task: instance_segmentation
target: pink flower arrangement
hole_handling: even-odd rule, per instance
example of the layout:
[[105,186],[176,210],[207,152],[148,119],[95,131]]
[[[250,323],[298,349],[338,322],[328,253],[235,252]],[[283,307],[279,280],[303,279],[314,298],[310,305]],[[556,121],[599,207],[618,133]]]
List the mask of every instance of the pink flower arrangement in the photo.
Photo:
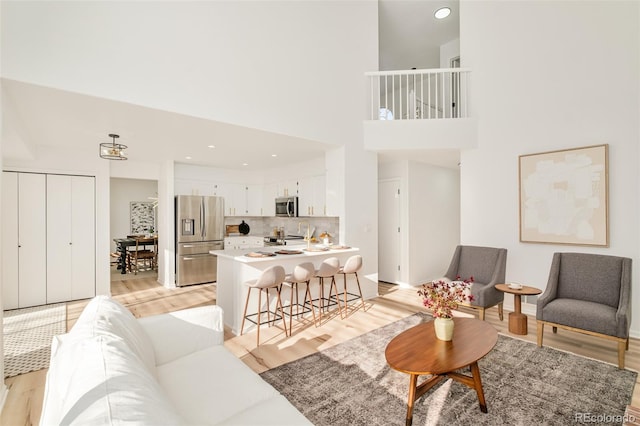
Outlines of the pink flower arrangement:
[[474,296],[465,291],[469,289],[474,280],[472,275],[469,279],[461,280],[461,276],[457,276],[455,282],[446,282],[442,280],[433,281],[422,285],[422,289],[418,290],[418,294],[423,297],[423,305],[430,310],[435,318],[452,318],[452,310],[457,309],[459,303],[474,301]]

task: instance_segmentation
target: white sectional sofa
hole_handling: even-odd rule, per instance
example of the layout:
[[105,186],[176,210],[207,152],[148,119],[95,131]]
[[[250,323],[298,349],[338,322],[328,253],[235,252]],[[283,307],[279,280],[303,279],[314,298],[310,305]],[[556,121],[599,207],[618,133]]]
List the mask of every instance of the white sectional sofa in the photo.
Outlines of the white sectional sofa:
[[47,377],[40,425],[82,424],[103,425],[137,424],[142,425],[307,425],[311,423],[286,399],[223,346],[223,310],[216,306],[208,306],[137,319],[125,308],[109,297],[99,295],[89,303],[70,332],[54,338],[50,366]]

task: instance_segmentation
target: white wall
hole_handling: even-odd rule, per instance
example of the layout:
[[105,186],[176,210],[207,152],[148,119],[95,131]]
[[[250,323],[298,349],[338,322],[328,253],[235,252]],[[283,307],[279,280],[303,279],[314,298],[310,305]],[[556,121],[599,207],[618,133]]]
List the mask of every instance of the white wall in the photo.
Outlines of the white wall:
[[[134,201],[141,202],[153,202],[149,197],[158,197],[158,182],[153,180],[110,178],[110,219],[111,251],[117,250],[113,238],[123,238],[131,234],[130,225],[130,202]],[[157,221],[157,211],[156,213],[156,223]],[[165,237],[160,234],[160,238]]]
[[[4,380],[0,380],[0,412],[1,414],[7,395],[7,389]],[[0,371],[4,373],[4,333],[0,333]],[[3,330],[3,308],[2,291],[0,291],[0,326]],[[1,103],[0,106],[0,135],[3,135],[2,129],[3,125],[4,109]],[[4,141],[2,136],[0,136],[0,152],[3,152],[2,148],[3,148]],[[2,279],[2,274],[0,274],[0,290],[3,284]],[[0,172],[0,189],[2,186],[2,175]],[[1,230],[0,232],[0,241],[2,237]],[[2,221],[2,217],[0,213],[0,221]],[[0,82],[0,91],[2,85]],[[2,199],[0,195],[0,204]],[[0,260],[2,255],[0,251]],[[1,207],[0,212],[3,210]]]
[[337,2],[305,1],[109,2],[3,2],[3,77],[204,118],[331,143],[344,144],[346,127],[353,127],[353,111],[360,115],[362,74],[377,67],[377,1],[346,0]]
[[[640,279],[638,235],[639,197],[638,189],[640,70],[639,3],[599,1],[587,2],[559,1],[552,2],[536,1],[502,2],[461,2],[461,51],[462,65],[473,69],[472,113],[478,120],[478,149],[463,151],[461,157],[461,243],[506,247],[508,251],[506,278],[545,289],[553,252],[561,251],[597,253],[633,258],[633,287],[637,289]],[[519,243],[518,194],[518,155],[603,143],[609,143],[609,203],[610,247],[592,247]],[[640,315],[634,314],[631,328],[633,336],[640,337]],[[632,290],[633,309],[640,312],[640,291]]]
[[[411,161],[396,161],[379,164],[379,179],[397,178],[400,182],[401,200],[400,226],[402,230],[400,243],[401,247],[400,259],[401,265],[400,282],[411,285],[418,285],[436,278],[442,277],[448,266],[455,247],[459,242],[460,216],[459,212],[460,200],[460,178],[457,170]],[[385,245],[385,241],[379,241],[379,245]]]

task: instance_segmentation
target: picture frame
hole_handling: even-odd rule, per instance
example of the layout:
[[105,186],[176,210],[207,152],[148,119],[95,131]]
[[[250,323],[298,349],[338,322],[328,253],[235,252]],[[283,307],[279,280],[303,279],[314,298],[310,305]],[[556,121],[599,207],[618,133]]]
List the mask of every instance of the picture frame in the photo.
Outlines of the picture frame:
[[130,225],[131,235],[147,234],[151,233],[156,229],[155,220],[155,210],[153,202],[144,202],[130,201]]
[[519,156],[519,242],[596,246],[609,247],[608,180],[608,144],[603,144]]

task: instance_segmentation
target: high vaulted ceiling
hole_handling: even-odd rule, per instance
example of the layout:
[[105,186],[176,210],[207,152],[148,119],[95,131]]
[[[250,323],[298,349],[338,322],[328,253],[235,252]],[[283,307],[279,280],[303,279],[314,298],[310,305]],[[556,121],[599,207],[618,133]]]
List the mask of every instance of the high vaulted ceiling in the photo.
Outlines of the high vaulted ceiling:
[[[5,158],[24,157],[29,147],[40,145],[58,147],[76,152],[97,152],[99,143],[110,142],[108,133],[120,133],[119,142],[129,146],[127,154],[132,160],[157,161],[172,159],[177,162],[207,165],[224,168],[247,169],[265,169],[321,156],[335,146],[284,135],[144,107],[10,80],[3,79],[3,104],[5,108],[3,132],[3,154]],[[458,37],[458,0],[379,0],[379,62],[381,70],[438,67],[439,46]],[[458,158],[450,152],[441,155],[437,152],[413,153],[399,153],[381,154],[381,159],[394,160],[405,158],[420,159],[429,163],[455,167]],[[433,18],[433,11],[445,5],[452,9],[452,15],[439,22]]]

